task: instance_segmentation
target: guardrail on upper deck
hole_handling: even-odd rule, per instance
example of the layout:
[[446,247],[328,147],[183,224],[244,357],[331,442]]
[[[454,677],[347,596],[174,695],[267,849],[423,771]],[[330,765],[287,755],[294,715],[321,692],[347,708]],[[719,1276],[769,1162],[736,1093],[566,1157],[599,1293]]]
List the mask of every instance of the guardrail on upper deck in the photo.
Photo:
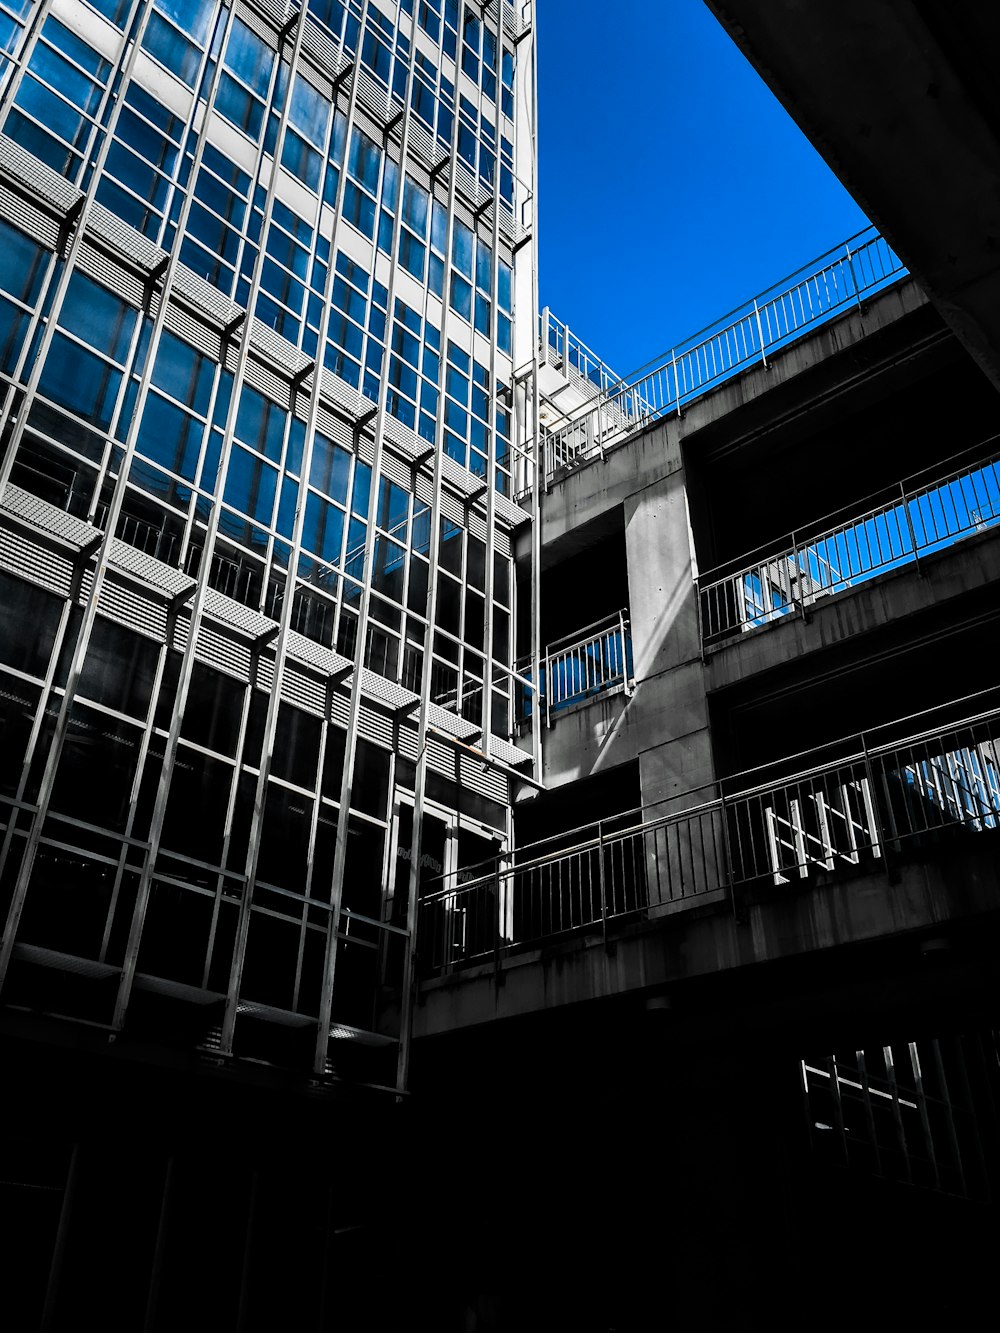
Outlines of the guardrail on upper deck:
[[[598,456],[631,432],[684,406],[755,364],[768,365],[768,357],[824,323],[906,276],[908,271],[875,227],[869,227],[766,290],[627,378],[611,384],[594,368],[589,377],[601,390],[572,412],[568,420],[544,436],[546,483],[560,470]],[[558,347],[559,334],[546,327],[546,337]]]
[[1000,524],[1000,435],[919,473],[914,474],[856,504],[783,536],[778,540],[698,577],[699,607],[702,641],[706,648],[722,643],[735,635],[776,622],[815,603],[818,599],[858,586],[879,575],[942,550],[967,537]]
[[[992,707],[941,726],[898,734],[919,719],[904,719],[880,731],[893,737],[879,744],[879,732],[860,733],[835,744],[833,759],[761,783],[762,770],[728,779],[714,799],[662,817],[635,810],[516,851],[439,881],[441,888],[425,894],[420,904],[419,953],[424,977],[492,959],[517,949],[592,930],[606,933],[610,921],[659,916],[680,908],[725,900],[759,885],[789,893],[818,876],[877,869],[889,859],[964,844],[970,835],[1000,834],[1000,708]],[[947,712],[981,701],[979,697],[946,705]]]

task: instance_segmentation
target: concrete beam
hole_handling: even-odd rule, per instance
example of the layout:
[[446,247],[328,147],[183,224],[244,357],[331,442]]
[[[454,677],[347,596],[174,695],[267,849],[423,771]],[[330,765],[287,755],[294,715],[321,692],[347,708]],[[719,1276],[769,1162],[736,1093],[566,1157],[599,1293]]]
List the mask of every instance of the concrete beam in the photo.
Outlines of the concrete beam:
[[995,51],[1000,47],[1000,9],[981,0],[808,0],[705,0],[735,42],[917,278],[942,315],[996,387],[1000,389],[1000,115],[996,95]]

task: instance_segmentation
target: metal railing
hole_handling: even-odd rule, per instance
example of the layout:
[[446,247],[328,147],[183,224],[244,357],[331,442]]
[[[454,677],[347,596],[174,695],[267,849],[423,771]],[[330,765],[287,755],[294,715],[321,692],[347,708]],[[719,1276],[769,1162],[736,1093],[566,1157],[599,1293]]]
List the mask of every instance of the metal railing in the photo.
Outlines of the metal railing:
[[539,313],[539,335],[541,358],[543,364],[554,358],[560,362],[564,371],[570,369],[574,371],[600,393],[608,393],[622,384],[622,377],[616,373],[571,330],[569,326],[552,315],[548,306]]
[[[537,702],[544,714],[546,725],[551,725],[553,716],[573,706],[620,686],[627,695],[631,694],[633,674],[631,637],[627,610],[621,610],[547,646],[541,663]],[[534,692],[526,688],[520,692],[520,719],[525,722],[532,717]],[[530,670],[530,663],[522,663],[524,670]]]
[[[600,375],[599,392],[575,410],[568,420],[544,437],[546,481],[560,469],[598,456],[633,430],[681,408],[753,365],[767,365],[769,356],[825,322],[876,294],[908,274],[906,269],[876,228],[871,226],[726,315],[625,380],[609,383]],[[558,350],[561,335],[544,330]]]
[[428,976],[591,929],[606,933],[610,921],[659,915],[674,908],[724,899],[755,886],[790,892],[796,885],[840,872],[880,868],[886,859],[965,842],[970,835],[1000,830],[1000,707],[942,727],[876,745],[874,732],[840,741],[837,749],[854,748],[833,762],[808,768],[791,776],[726,793],[680,812],[650,819],[637,810],[520,850],[446,880],[421,900],[420,930],[421,971]]
[[698,578],[702,640],[705,646],[777,621],[829,595],[861,584],[877,575],[919,559],[1000,522],[1000,453],[983,453],[1000,438],[995,437],[935,467],[902,480],[862,502],[862,507],[829,515],[757,551]]

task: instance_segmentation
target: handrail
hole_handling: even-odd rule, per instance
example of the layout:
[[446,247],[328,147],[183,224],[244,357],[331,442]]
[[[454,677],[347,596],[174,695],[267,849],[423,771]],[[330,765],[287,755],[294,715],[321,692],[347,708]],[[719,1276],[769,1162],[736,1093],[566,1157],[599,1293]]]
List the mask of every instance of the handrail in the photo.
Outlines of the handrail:
[[[857,748],[833,761],[812,764],[781,775],[780,782],[800,781],[844,762],[850,762],[865,754],[876,755],[902,744],[915,744],[940,732],[942,727],[926,727],[899,740],[870,744],[869,740],[880,733],[897,730],[903,725],[944,712],[952,712],[960,706],[998,694],[998,687],[993,686],[920,710],[810,748],[740,770],[714,782],[687,789],[671,799],[682,800],[710,788],[720,795],[685,807],[682,811],[655,819],[679,818],[768,789],[775,782],[760,782],[731,789],[731,785],[771,769],[786,768],[792,762],[830,751],[840,752],[846,744],[857,741]],[[599,820],[594,820],[532,842],[496,858],[491,858],[463,868],[463,874],[557,843],[562,845],[553,850],[559,853],[564,850],[566,841],[597,827],[637,817],[633,824],[650,826],[656,821],[642,819],[646,811],[654,810],[665,802],[660,800],[630,808]],[[998,708],[982,708],[949,721],[948,729],[977,724],[1000,713]],[[431,884],[449,877],[441,875],[426,882]]]
[[[929,729],[880,746],[865,746],[844,755],[834,763],[797,770],[778,781],[748,787],[648,820],[642,819],[610,833],[604,838],[593,836],[528,860],[517,859],[517,851],[462,869],[463,875],[486,864],[494,865],[503,860],[511,861],[509,869],[520,872],[539,868],[598,846],[604,841],[613,841],[687,822],[696,817],[793,785],[803,785],[821,776],[858,763],[866,759],[877,759],[903,749],[923,745],[942,736],[1000,719],[1000,707],[963,717],[944,728]],[[459,887],[464,890],[492,881],[495,871],[472,879],[464,879]],[[433,901],[455,893],[456,887],[446,887],[424,896],[423,901]],[[527,845],[526,850],[558,840],[558,836]],[[595,828],[610,821],[604,820],[585,825],[581,829]],[[650,807],[639,807],[620,817],[637,814]],[[444,881],[448,876],[442,875],[435,878]],[[867,733],[856,733],[861,739]]]
[[626,607],[574,633],[547,645],[540,664],[537,688],[531,693],[532,707],[523,714],[523,721],[535,707],[543,707],[546,724],[550,726],[553,713],[619,686],[630,695],[632,680],[631,640]]
[[966,833],[1000,830],[1000,708],[992,708],[930,730],[872,747],[862,741],[860,749],[834,762],[673,813],[608,831],[604,820],[590,826],[591,836],[540,856],[496,858],[487,873],[452,884],[422,897],[421,906],[430,941],[430,971],[472,963],[523,944],[536,944],[580,928],[606,928],[609,919],[650,915],[658,909],[730,897],[742,886],[760,882],[781,887],[842,868],[875,869],[910,846],[931,846],[947,828]]
[[877,229],[871,225],[715,321],[630,376],[608,385],[576,407],[558,428],[544,434],[547,480],[561,467],[598,454],[636,427],[676,411],[757,362],[767,366],[767,357],[843,311],[904,277],[908,272]]
[[[981,457],[981,449],[999,438],[994,435],[983,443],[874,493],[887,498],[877,507],[858,509],[875,495],[834,512],[845,517],[834,526],[822,526],[830,520],[819,520],[789,534],[787,541],[766,544],[697,578],[702,639],[705,646],[774,622],[822,597],[856,586],[879,574],[911,562],[1000,522],[1000,452]],[[980,455],[975,463],[956,470],[951,464],[974,453]],[[919,486],[906,485],[919,478],[926,478]]]

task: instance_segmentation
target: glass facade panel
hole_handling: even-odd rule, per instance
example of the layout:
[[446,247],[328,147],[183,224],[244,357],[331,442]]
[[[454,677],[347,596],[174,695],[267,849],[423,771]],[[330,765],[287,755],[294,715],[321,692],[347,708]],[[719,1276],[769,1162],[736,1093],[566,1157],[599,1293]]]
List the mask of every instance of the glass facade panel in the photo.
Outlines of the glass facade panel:
[[[501,193],[498,227],[483,206],[484,166],[497,156],[497,78],[514,87],[502,14],[466,22],[461,7],[435,0],[364,8],[350,0],[322,0],[307,12],[348,58],[338,81],[291,22],[280,34],[268,7],[235,11],[212,0],[63,0],[56,13],[20,5],[0,5],[0,130],[85,197],[85,213],[56,218],[30,235],[23,207],[0,216],[0,390],[7,412],[1,485],[28,491],[33,518],[48,534],[0,572],[0,816],[0,880],[23,906],[12,937],[146,977],[224,995],[223,1049],[239,1051],[244,1001],[309,1016],[371,1026],[388,955],[381,929],[385,866],[392,847],[400,746],[428,754],[413,701],[423,695],[455,716],[481,715],[486,624],[495,624],[494,650],[511,670],[509,556],[516,513],[491,514],[470,473],[507,493],[492,385],[511,383],[513,365],[493,308],[510,318],[513,271],[529,252]],[[454,143],[481,183],[450,183],[434,166]],[[479,799],[503,800],[506,780],[467,761]],[[331,923],[339,933],[333,1003],[323,985]],[[480,104],[459,97],[457,62],[475,79]],[[499,560],[509,583],[489,597],[484,570]],[[134,974],[124,972],[118,1016],[131,1011]],[[410,14],[423,34],[418,52],[399,25]],[[33,209],[29,171],[14,188]],[[427,765],[454,768],[434,748]],[[463,475],[435,468],[440,453]],[[510,723],[495,710],[502,741]]]

